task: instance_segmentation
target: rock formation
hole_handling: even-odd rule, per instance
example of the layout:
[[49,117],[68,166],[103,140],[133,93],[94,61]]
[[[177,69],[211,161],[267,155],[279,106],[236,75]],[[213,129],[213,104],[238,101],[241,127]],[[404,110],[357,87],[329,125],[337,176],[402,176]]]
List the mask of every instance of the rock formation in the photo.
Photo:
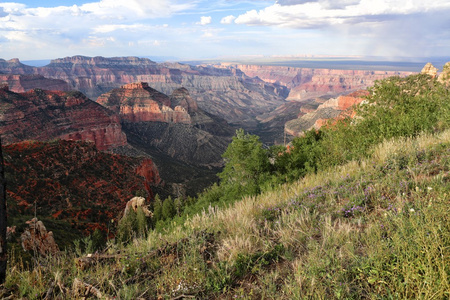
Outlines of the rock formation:
[[152,150],[156,150],[178,160],[192,164],[214,166],[218,166],[222,164],[221,154],[224,152],[233,132],[225,122],[209,115],[201,110],[185,88],[176,89],[170,97],[161,93],[141,82],[125,85],[102,95],[96,101],[120,115],[124,130],[127,134],[129,143],[138,149],[142,149],[151,155],[155,154]]
[[342,95],[336,98],[332,98],[318,106],[317,110],[305,114],[296,119],[286,122],[285,127],[285,133],[295,136],[301,136],[303,132],[313,128],[317,130],[327,123],[328,120],[333,119],[337,119],[347,117],[354,117],[354,112],[352,107],[361,103],[368,94],[368,92],[364,90],[360,90],[346,95]]
[[9,90],[17,93],[21,93],[38,88],[39,89],[48,90],[69,91],[70,89],[68,83],[62,80],[58,79],[50,79],[40,75],[4,75],[0,74],[0,83],[5,84],[9,86]]
[[152,217],[153,214],[148,208],[145,204],[145,198],[141,197],[134,197],[127,202],[124,212],[123,217],[123,218],[127,216],[130,212],[130,210],[134,210],[132,211],[136,212],[138,208],[141,208],[145,215],[145,216],[150,217]]
[[444,66],[442,71],[438,78],[438,81],[447,85],[447,86],[450,85],[450,62],[447,62]]
[[59,252],[59,248],[54,239],[52,231],[47,232],[47,230],[42,221],[41,221],[36,218],[34,218],[29,221],[25,222],[29,227],[22,233],[21,238],[22,246],[25,251],[34,251],[38,253],[43,256],[53,255]]
[[63,80],[69,83],[71,88],[82,92],[90,98],[95,99],[102,94],[129,83],[138,82],[148,82],[151,87],[163,93],[168,94],[179,88],[184,87],[190,91],[192,97],[196,99],[198,106],[209,113],[222,116],[228,121],[256,127],[257,123],[254,119],[257,115],[267,112],[283,103],[288,92],[285,87],[249,77],[237,70],[220,69],[208,66],[192,66],[176,63],[168,63],[158,64],[148,59],[133,57],[120,57],[110,58],[75,56],[52,60],[49,65],[42,67],[31,67],[23,65],[17,60],[4,61],[0,59],[0,72],[11,74],[37,74],[50,78]]
[[118,116],[96,103],[88,99],[79,92],[46,91],[38,89],[24,93],[13,93],[6,86],[0,89],[0,109],[2,113],[0,117],[0,133],[5,143],[13,143],[26,140],[36,140],[45,141],[57,138],[72,140],[84,140],[94,142],[98,149],[103,150],[110,149],[126,145],[126,137],[122,130]]
[[434,78],[435,76],[436,78],[438,69],[434,67],[431,63],[427,63],[423,68],[421,71],[422,74],[426,74],[429,75]]
[[276,66],[235,65],[226,64],[222,64],[222,67],[227,68],[237,69],[241,71],[249,77],[256,77],[268,82],[281,84],[289,88],[290,90],[287,100],[301,101],[327,95],[336,95],[366,88],[378,80],[393,76],[406,76],[412,74],[411,72],[381,71],[349,70],[317,69]]
[[[110,109],[120,115],[123,120],[130,122],[155,122],[178,123],[191,124],[189,112],[190,107],[188,102],[183,97],[183,103],[177,103],[171,106],[171,101],[169,97],[149,87],[147,83],[141,82],[139,83],[133,83],[125,85],[118,89],[114,89],[109,92],[104,94],[97,98],[98,103]],[[191,103],[191,111],[197,110],[197,105]]]

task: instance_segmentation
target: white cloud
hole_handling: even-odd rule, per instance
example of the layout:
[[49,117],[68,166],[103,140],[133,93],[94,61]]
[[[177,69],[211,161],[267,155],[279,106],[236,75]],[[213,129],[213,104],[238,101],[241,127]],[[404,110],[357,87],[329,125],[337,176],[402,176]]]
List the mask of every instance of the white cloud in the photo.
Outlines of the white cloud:
[[202,16],[199,23],[198,21],[196,24],[201,25],[207,25],[211,23],[212,19],[212,17],[210,16]]
[[220,22],[222,24],[231,24],[236,18],[236,17],[232,15],[228,15],[230,16],[223,17]]
[[338,1],[324,0],[287,0],[283,1],[279,1],[275,4],[259,11],[251,10],[237,17],[235,22],[239,24],[271,26],[278,26],[296,28],[312,28],[326,26],[333,26],[338,24],[349,23],[367,22],[367,20],[376,21],[380,19],[385,21],[386,15],[392,16],[419,13],[442,10],[443,9],[450,10],[450,2],[446,0],[425,1],[421,0],[342,0]]

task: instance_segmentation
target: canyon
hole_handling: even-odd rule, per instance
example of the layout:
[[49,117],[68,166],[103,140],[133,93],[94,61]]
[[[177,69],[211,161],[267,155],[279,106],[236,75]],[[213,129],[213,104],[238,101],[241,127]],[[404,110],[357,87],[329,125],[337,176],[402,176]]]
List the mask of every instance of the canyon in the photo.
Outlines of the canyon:
[[221,68],[237,70],[252,78],[258,78],[266,82],[286,86],[290,91],[286,100],[297,101],[302,101],[327,95],[336,95],[366,88],[373,85],[375,81],[394,76],[405,77],[414,73],[411,72],[399,71],[377,71],[355,70],[318,69],[277,66],[267,66],[249,65],[222,63],[214,66]]

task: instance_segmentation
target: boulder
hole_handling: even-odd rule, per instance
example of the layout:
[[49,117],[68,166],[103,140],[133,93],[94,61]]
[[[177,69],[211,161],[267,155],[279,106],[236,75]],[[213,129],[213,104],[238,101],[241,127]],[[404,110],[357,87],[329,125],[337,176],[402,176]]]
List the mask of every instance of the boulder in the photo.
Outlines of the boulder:
[[433,77],[433,78],[437,76],[437,73],[438,69],[434,67],[431,63],[427,63],[423,68],[421,71],[422,74],[427,74]]
[[26,222],[29,226],[24,232],[21,236],[22,246],[25,251],[29,251],[32,250],[44,256],[53,255],[59,252],[59,248],[54,239],[52,231],[47,232],[46,228],[43,223],[36,218]]
[[143,210],[144,214],[148,217],[152,217],[153,214],[152,213],[145,204],[145,198],[141,197],[135,197],[133,198],[127,202],[124,213],[123,217],[125,217],[129,214],[130,210],[133,210],[135,213],[139,207]]

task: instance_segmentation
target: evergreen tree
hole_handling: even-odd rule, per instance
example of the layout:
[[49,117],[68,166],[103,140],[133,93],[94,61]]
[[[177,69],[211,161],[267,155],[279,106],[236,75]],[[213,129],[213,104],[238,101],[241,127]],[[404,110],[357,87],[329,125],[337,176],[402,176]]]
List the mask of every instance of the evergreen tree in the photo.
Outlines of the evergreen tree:
[[254,135],[246,134],[243,129],[239,129],[227,149],[223,155],[226,163],[223,172],[219,173],[221,180],[221,186],[225,185],[232,197],[238,197],[245,194],[255,194],[260,192],[261,185],[269,178],[271,167],[269,156],[269,152],[264,147],[258,136]]
[[163,205],[159,195],[157,194],[155,197],[154,203],[153,214],[153,223],[156,224],[156,222],[162,219],[162,207]]
[[173,217],[176,213],[174,202],[170,196],[164,200],[162,208],[162,219],[165,220]]

